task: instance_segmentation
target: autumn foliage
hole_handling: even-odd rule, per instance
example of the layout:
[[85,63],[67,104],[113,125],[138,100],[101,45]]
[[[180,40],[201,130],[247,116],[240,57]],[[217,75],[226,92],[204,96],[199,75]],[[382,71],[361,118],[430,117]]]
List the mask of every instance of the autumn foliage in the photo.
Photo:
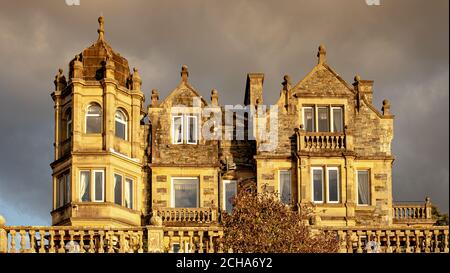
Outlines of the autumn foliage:
[[320,253],[337,252],[338,248],[338,242],[334,234],[326,234],[322,232],[316,231],[312,233],[310,229],[302,220],[307,219],[309,215],[310,209],[304,208],[300,211],[294,211],[288,206],[279,201],[279,199],[275,193],[260,193],[256,194],[248,191],[241,191],[233,200],[234,208],[231,214],[223,213],[222,223],[224,227],[224,236],[222,242],[225,249],[232,249],[233,252],[250,253]]

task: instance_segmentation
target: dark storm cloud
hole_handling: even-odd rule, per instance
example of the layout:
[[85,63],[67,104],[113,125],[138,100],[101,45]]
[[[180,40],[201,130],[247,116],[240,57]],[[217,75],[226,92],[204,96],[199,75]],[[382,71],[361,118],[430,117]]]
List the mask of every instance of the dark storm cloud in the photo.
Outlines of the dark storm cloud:
[[147,99],[152,88],[159,88],[161,97],[167,95],[178,83],[181,64],[189,65],[191,82],[207,99],[212,88],[218,88],[221,103],[242,103],[246,72],[265,72],[265,103],[273,103],[279,94],[282,76],[288,73],[295,83],[302,79],[316,63],[316,47],[322,43],[326,46],[328,63],[350,83],[357,72],[362,78],[375,80],[374,104],[379,109],[383,98],[391,99],[392,111],[396,116],[393,150],[395,155],[393,188],[395,200],[422,200],[426,194],[444,210],[448,211],[449,172],[448,167],[448,56],[448,1],[381,0],[381,6],[367,6],[364,0],[318,1],[92,1],[81,0],[79,7],[68,7],[63,0],[43,1],[2,1],[0,12],[0,133],[0,210],[14,210],[14,214],[25,215],[14,224],[50,223],[51,177],[49,164],[52,160],[53,122],[53,104],[49,95],[53,89],[52,80],[59,66],[66,70],[68,61],[97,39],[97,17],[102,13],[105,17],[106,38],[115,50],[128,59],[131,65],[140,69]]

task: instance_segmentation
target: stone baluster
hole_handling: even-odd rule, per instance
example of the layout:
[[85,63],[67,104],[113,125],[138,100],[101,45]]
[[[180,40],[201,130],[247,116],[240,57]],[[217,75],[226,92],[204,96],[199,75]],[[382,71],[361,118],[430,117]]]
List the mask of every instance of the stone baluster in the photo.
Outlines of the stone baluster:
[[429,230],[425,230],[424,233],[425,250],[423,250],[427,253],[431,252],[430,251],[430,234]]
[[94,239],[94,230],[90,230],[88,231],[89,239],[89,248],[88,252],[90,253],[94,253],[96,252],[95,248]]
[[416,240],[415,247],[415,253],[419,253],[421,252],[420,239],[420,230],[416,230],[414,231],[415,235],[415,242]]
[[59,237],[60,239],[58,253],[65,253],[65,244],[64,242],[65,230],[58,230]]
[[193,240],[194,232],[190,230],[190,231],[187,232],[189,239],[189,253],[194,253],[194,248],[195,248]]
[[439,230],[434,230],[433,234],[434,236],[434,251],[435,253],[439,253],[440,252],[439,235]]
[[40,238],[40,246],[39,253],[46,253],[45,246],[45,232],[46,234],[45,230],[39,230]]
[[32,229],[29,230],[30,242],[30,247],[29,252],[32,253],[36,253],[35,246],[35,231]]
[[105,232],[103,230],[99,230],[98,232],[99,240],[98,251],[97,249],[98,253],[104,253],[104,240]]
[[169,243],[169,253],[173,253],[173,251],[174,253],[172,244],[173,238],[173,231],[168,231]]
[[357,239],[357,253],[363,253],[362,244],[361,239],[362,231],[357,231],[356,233],[358,241]]
[[349,230],[347,233],[347,253],[353,253],[353,234],[352,230]]
[[393,251],[391,245],[391,231],[387,230],[386,231],[385,233],[386,237],[386,253],[392,253]]
[[395,230],[396,240],[396,247],[395,252],[397,253],[401,253],[400,240],[401,240],[400,235],[401,231],[399,230]]
[[138,241],[139,239],[138,245],[139,243],[138,253],[142,253],[144,252],[143,247],[143,231],[141,230],[139,231],[138,232]]
[[204,252],[203,249],[203,231],[199,231],[198,234],[199,232],[199,249],[198,253],[202,253]]
[[15,239],[16,235],[16,231],[14,230],[10,230],[10,240],[11,240],[9,252],[12,253],[16,253],[16,243]]
[[209,230],[208,234],[209,238],[209,249],[208,253],[214,253],[214,245],[213,240],[214,232],[210,232]]
[[115,253],[114,246],[114,241],[113,243],[114,236],[114,232],[110,230],[110,231],[107,232],[108,242],[108,253]]
[[27,252],[26,247],[26,243],[25,239],[26,235],[26,230],[19,230],[20,238],[20,247],[19,252],[21,253],[25,253]]
[[119,232],[118,230],[119,244],[119,253],[125,253],[125,236],[123,231],[121,229]]
[[185,253],[185,248],[184,235],[184,231],[178,231],[178,235],[179,239],[180,250],[179,253]]
[[376,233],[376,241],[378,244],[380,248],[380,252],[382,250],[381,247],[382,243],[381,236],[382,231],[380,230],[376,230],[375,235]]
[[56,252],[54,240],[55,231],[53,230],[49,230],[49,253],[54,253]]
[[449,251],[448,240],[448,234],[449,232],[447,228],[445,231],[444,229],[444,248],[443,252],[446,253],[450,252]]
[[85,233],[84,230],[79,230],[78,232],[79,236],[79,240],[80,240],[79,244],[80,248],[80,253],[84,253],[86,252],[85,250],[84,237]]
[[338,230],[339,246],[339,252],[342,253],[346,253],[346,235],[343,230]]
[[410,244],[410,240],[409,235],[410,231],[408,230],[406,230],[405,233],[405,243],[406,251],[404,252],[409,253],[411,253]]

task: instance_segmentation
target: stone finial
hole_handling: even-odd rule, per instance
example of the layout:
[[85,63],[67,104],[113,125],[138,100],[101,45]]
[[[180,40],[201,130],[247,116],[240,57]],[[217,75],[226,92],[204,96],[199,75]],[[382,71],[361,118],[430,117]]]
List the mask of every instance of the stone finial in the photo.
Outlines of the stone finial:
[[150,224],[153,226],[156,226],[161,227],[162,225],[162,218],[154,213],[150,220]]
[[158,91],[157,89],[153,89],[151,95],[151,105],[152,107],[156,107],[158,105],[159,95]]
[[283,79],[285,80],[282,82],[283,88],[283,90],[287,90],[286,91],[290,89],[291,89],[291,81],[289,76],[287,75],[285,75]]
[[75,78],[82,78],[83,76],[83,64],[80,59],[80,54],[77,54],[73,62],[73,73],[72,77]]
[[[431,200],[429,196],[426,196],[425,201],[426,204],[431,204]],[[0,225],[1,227],[1,223]]]
[[181,77],[183,82],[187,82],[188,76],[189,78],[188,66],[186,65],[182,65],[181,73]]
[[1,215],[0,216],[0,227],[6,226],[5,225],[6,221],[4,217]]
[[65,88],[67,84],[65,76],[63,74],[63,70],[61,68],[58,70],[58,74],[55,77],[54,83],[55,85],[55,90],[57,91],[61,91]]
[[140,76],[139,72],[137,68],[133,68],[133,73],[134,74],[130,75],[131,86],[131,90],[141,90],[142,80]]
[[383,115],[390,115],[390,102],[386,99],[384,99],[383,102],[382,111]]
[[326,63],[326,50],[324,46],[322,45],[320,45],[318,49],[317,58],[318,56],[318,63],[321,64]]
[[356,74],[358,75],[355,75],[354,79],[354,83],[358,83],[362,80],[361,79],[360,75]]
[[218,91],[216,89],[212,89],[211,94],[211,103],[213,106],[217,106],[219,105],[218,100]]
[[98,18],[99,28],[97,31],[99,35],[98,40],[100,41],[104,40],[104,20],[103,16],[101,16]]

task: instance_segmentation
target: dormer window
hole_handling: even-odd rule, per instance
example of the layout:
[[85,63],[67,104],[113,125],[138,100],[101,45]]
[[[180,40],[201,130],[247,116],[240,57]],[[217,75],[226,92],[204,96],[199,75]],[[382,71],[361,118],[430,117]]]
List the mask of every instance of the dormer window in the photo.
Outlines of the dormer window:
[[343,120],[343,106],[318,106],[314,105],[312,106],[307,106],[303,107],[303,126],[307,132],[343,132],[344,123]]
[[172,144],[182,144],[184,143],[189,144],[197,144],[198,140],[198,123],[197,116],[191,115],[179,115],[172,117]]

